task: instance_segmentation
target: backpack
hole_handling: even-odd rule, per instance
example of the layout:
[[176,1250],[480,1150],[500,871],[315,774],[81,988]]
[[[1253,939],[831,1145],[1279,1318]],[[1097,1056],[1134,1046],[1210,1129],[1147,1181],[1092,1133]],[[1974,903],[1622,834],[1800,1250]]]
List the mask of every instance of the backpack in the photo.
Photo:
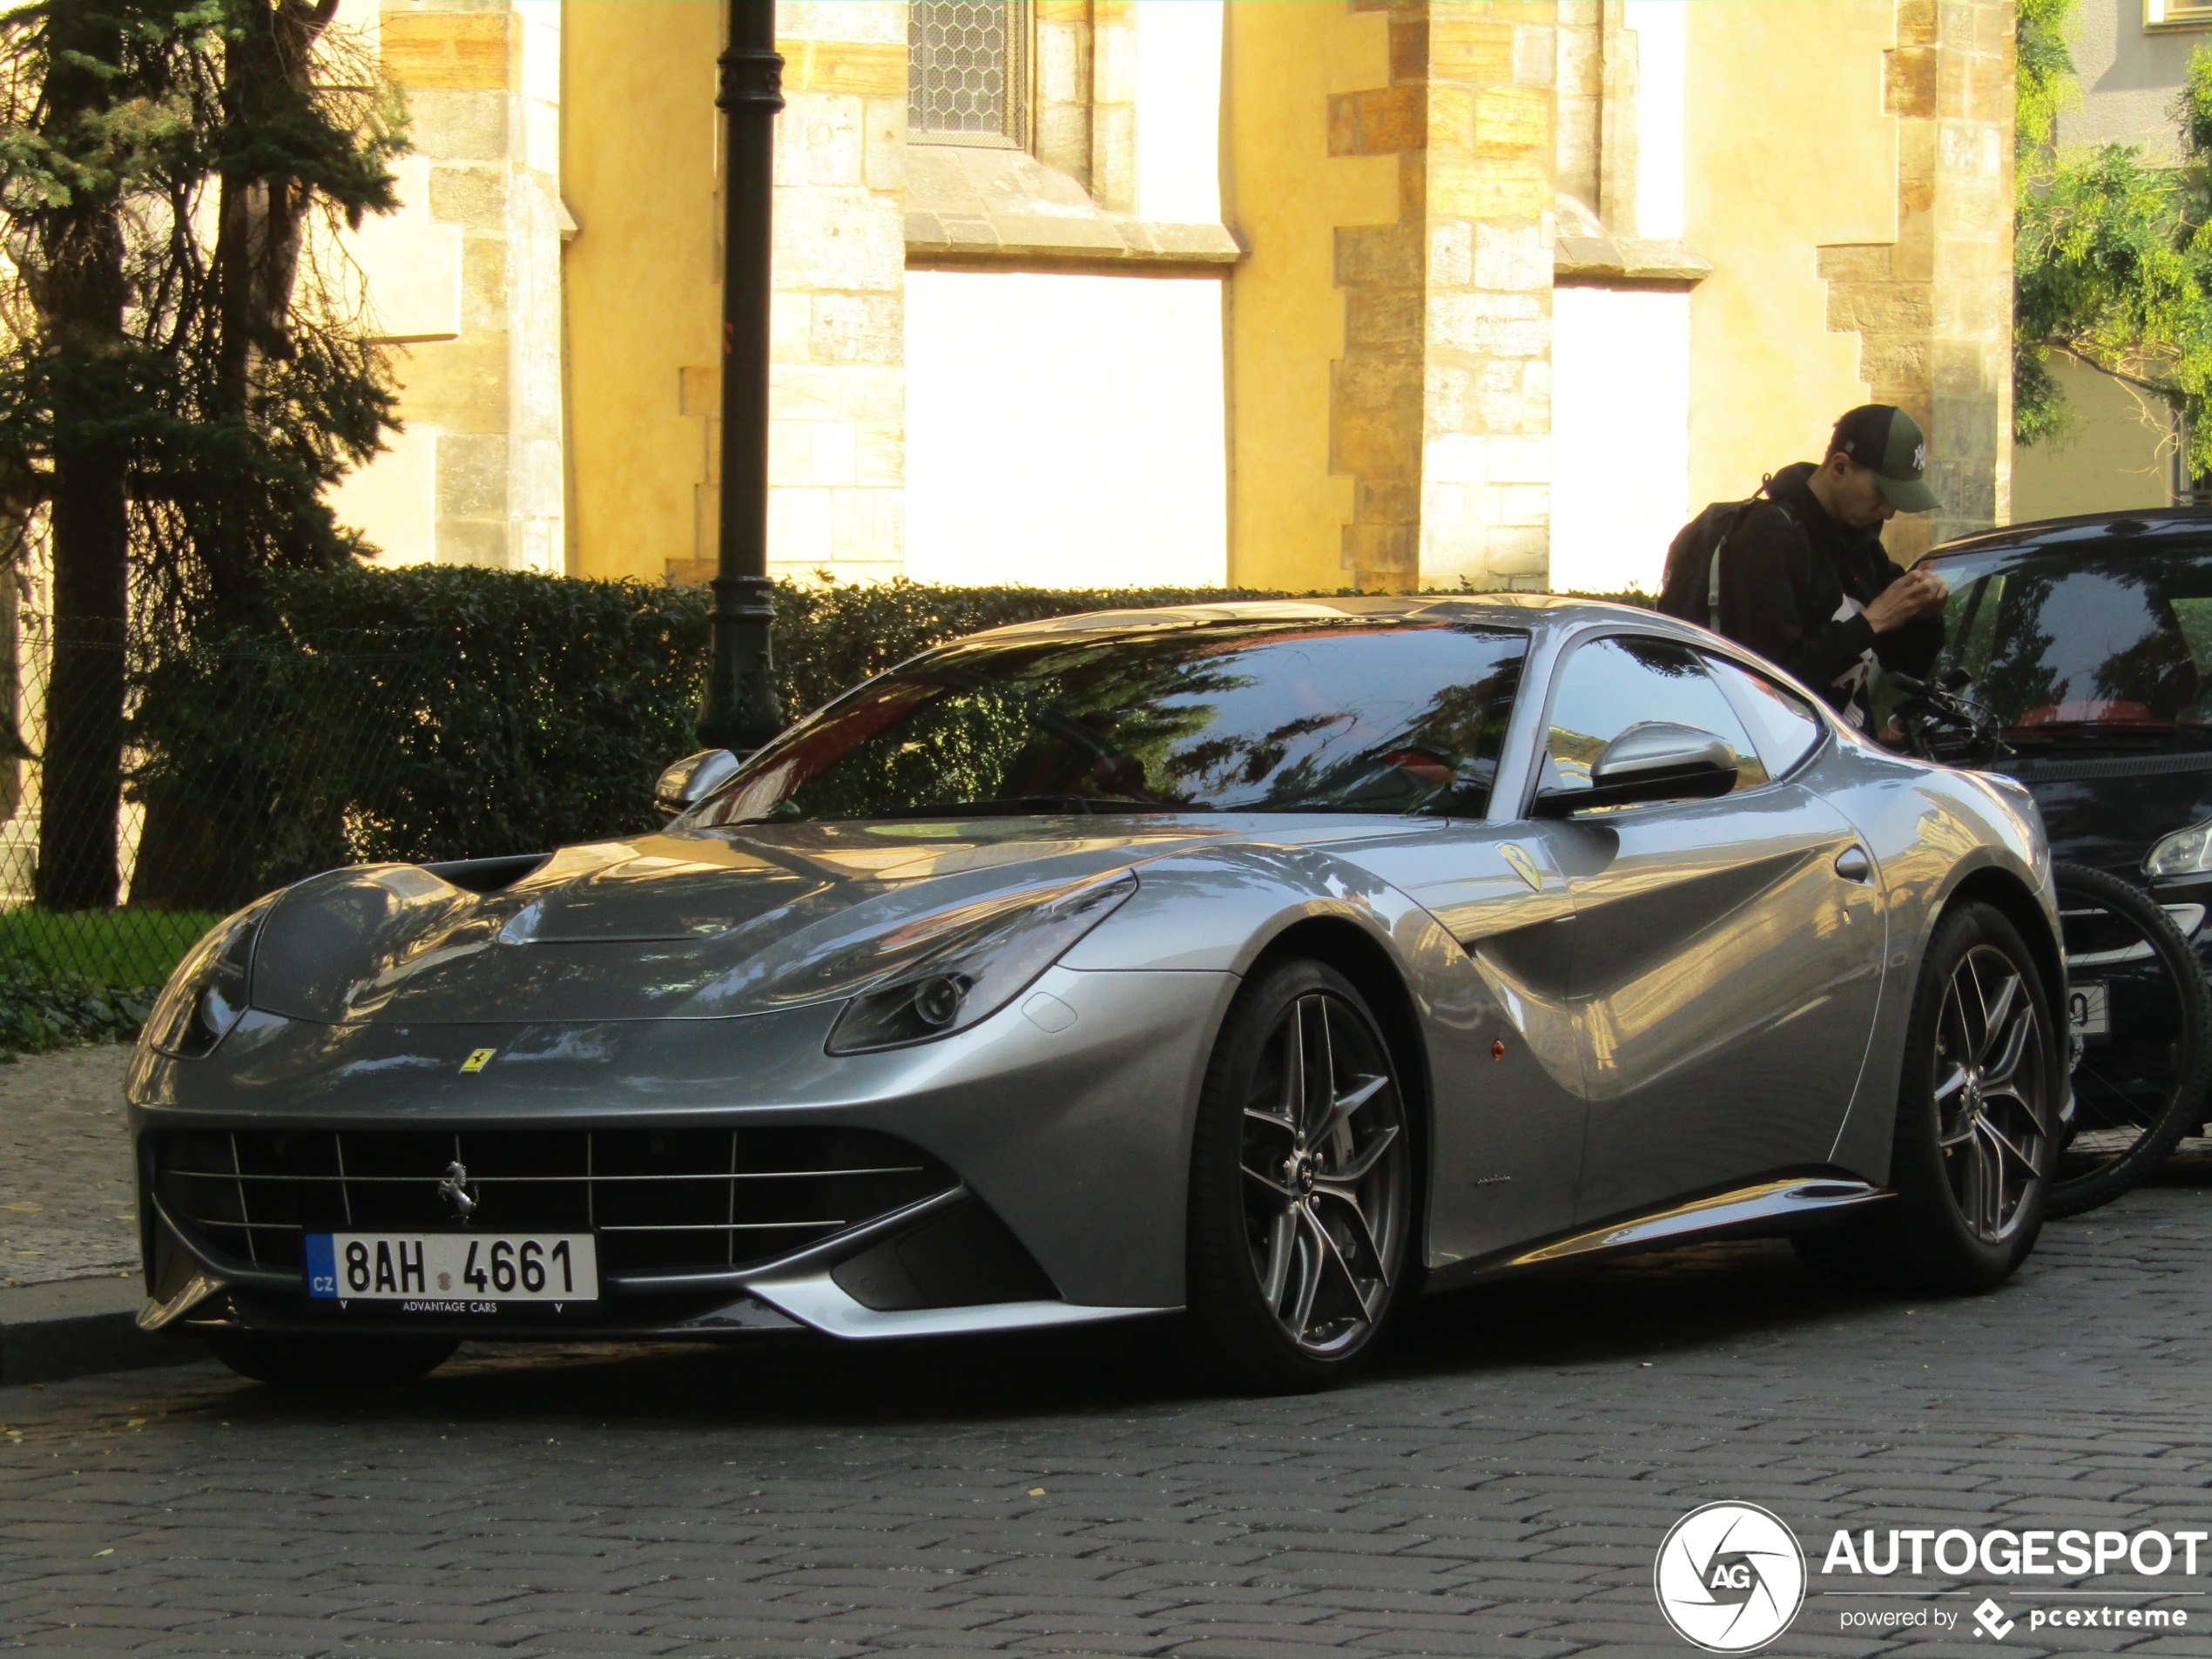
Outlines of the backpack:
[[1719,631],[1719,561],[1723,546],[1755,505],[1764,502],[1778,512],[1795,528],[1797,522],[1789,509],[1764,495],[1763,490],[1746,499],[1710,503],[1683,528],[1669,545],[1657,608],[1662,612]]

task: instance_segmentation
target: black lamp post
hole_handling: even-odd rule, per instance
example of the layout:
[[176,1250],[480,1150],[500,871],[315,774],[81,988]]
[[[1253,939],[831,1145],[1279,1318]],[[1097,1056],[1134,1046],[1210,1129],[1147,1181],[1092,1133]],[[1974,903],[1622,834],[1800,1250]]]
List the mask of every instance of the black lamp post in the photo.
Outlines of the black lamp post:
[[772,675],[772,585],[765,571],[773,136],[774,117],[783,107],[780,56],[774,49],[775,0],[730,0],[728,47],[721,55],[718,106],[725,112],[724,263],[718,573],[711,583],[712,658],[698,730],[702,742],[744,755],[768,743],[784,725]]

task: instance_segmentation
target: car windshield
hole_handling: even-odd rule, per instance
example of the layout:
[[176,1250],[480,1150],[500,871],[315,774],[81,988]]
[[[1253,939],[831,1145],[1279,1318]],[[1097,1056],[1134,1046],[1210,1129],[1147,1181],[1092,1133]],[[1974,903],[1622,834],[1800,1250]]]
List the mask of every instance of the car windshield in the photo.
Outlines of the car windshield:
[[1205,811],[1483,813],[1528,641],[1525,632],[1445,621],[1380,624],[1352,618],[1343,622],[1249,622],[957,644],[868,683],[787,732],[682,821],[702,827],[745,822],[1028,813],[1116,813]]
[[1935,567],[1952,588],[1946,616],[1948,642],[1938,670],[1963,670],[1973,681],[1973,696],[1997,716],[2007,740],[2018,745],[2204,740],[2212,736],[2212,543],[2168,543],[2090,554],[2066,545],[1943,558]]

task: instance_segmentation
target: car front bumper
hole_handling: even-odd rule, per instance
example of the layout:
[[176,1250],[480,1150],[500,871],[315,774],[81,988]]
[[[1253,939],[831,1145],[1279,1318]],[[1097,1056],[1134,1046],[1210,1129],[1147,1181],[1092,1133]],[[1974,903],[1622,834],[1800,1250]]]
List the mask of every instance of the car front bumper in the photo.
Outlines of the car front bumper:
[[[131,1123],[138,1159],[150,1327],[457,1333],[477,1339],[724,1338],[801,1326],[848,1339],[1022,1328],[1130,1317],[1181,1305],[1189,1147],[1197,1090],[1235,976],[1211,972],[1081,972],[1055,967],[991,1019],[949,1039],[873,1055],[831,1057],[822,1047],[837,1008],[817,1006],[739,1019],[566,1025],[320,1025],[252,1015],[205,1060],[175,1061],[142,1050],[131,1071]],[[251,1166],[248,1146],[330,1141],[341,1158],[362,1138],[500,1137],[506,1145],[666,1131],[671,1137],[728,1133],[733,1149],[762,1130],[896,1137],[935,1173],[923,1190],[780,1254],[606,1274],[601,1300],[552,1314],[533,1303],[462,1313],[309,1298],[297,1251],[271,1244],[282,1224],[253,1219],[282,1208],[244,1175],[231,1223],[212,1221],[164,1171],[165,1146],[230,1144],[233,1170]],[[330,1176],[314,1176],[320,1203],[334,1190]],[[461,1068],[487,1048],[493,1056],[475,1073]]]

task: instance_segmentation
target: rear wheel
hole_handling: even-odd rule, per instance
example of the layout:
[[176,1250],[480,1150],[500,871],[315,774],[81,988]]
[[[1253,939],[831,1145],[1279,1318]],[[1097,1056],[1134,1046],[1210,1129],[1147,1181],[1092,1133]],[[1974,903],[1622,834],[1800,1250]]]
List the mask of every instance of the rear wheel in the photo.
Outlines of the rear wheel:
[[280,1386],[329,1391],[388,1386],[418,1379],[444,1362],[459,1346],[457,1339],[425,1337],[406,1338],[341,1337],[305,1333],[220,1331],[206,1332],[206,1342],[217,1359],[234,1371],[256,1380]]
[[2032,1248],[2042,1222],[2056,1153],[2061,1055],[2049,1001],[2031,953],[2009,920],[1991,907],[1967,903],[1943,918],[1927,948],[1908,1026],[1892,1145],[1891,1184],[1894,1196],[1844,1226],[1799,1237],[1799,1252],[1817,1265],[1910,1292],[1965,1293],[1991,1289],[2008,1277]]
[[1400,1289],[1413,1209],[1413,1150],[1406,1107],[1389,1048],[1359,992],[1343,976],[1320,962],[1292,959],[1249,981],[1231,1009],[1209,1068],[1194,1138],[1189,1227],[1189,1291],[1192,1324],[1202,1349],[1232,1381],[1268,1391],[1291,1391],[1328,1386],[1369,1357]]
[[2101,1205],[2140,1184],[2201,1120],[2212,1061],[2212,996],[2188,941],[2157,903],[2132,884],[2087,867],[2061,863],[2054,871],[2070,981],[2068,1011],[2075,1045],[2073,1131],[2060,1149],[2047,1213],[2056,1217],[2075,1215]]

